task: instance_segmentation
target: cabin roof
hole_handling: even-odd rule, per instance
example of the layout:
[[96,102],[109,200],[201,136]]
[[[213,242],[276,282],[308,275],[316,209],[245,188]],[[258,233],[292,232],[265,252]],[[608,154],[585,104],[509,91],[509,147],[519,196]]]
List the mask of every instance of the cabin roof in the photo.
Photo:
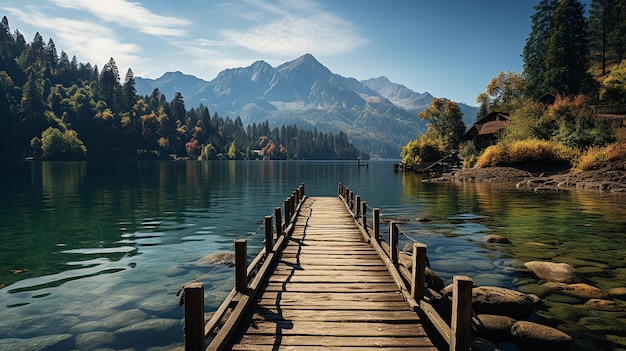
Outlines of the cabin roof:
[[508,119],[504,120],[500,120],[490,121],[483,124],[476,124],[475,126],[479,135],[483,135],[492,134],[496,132],[505,127],[507,122],[508,122]]

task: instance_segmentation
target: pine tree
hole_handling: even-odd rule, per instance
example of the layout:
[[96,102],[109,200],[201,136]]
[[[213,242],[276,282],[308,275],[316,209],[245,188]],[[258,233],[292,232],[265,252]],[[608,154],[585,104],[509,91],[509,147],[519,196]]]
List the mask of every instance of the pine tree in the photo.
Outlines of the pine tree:
[[552,34],[554,18],[554,14],[559,0],[541,0],[539,4],[535,7],[535,12],[531,18],[531,31],[527,39],[522,55],[524,66],[523,74],[526,82],[527,95],[533,97],[538,97],[544,93],[546,88],[544,81],[544,77],[546,69],[545,63],[546,53],[546,43]]
[[555,92],[567,96],[591,92],[590,88],[592,80],[588,72],[589,62],[589,54],[587,46],[587,25],[583,7],[578,0],[561,0],[555,12],[554,17],[552,34],[548,40],[546,47],[544,84],[542,85],[544,92]]
[[606,75],[606,66],[608,43],[608,34],[611,28],[611,15],[610,11],[616,0],[593,0],[591,4],[589,20],[589,48],[592,54],[590,58],[594,61],[601,63],[602,75]]
[[122,88],[122,110],[126,112],[131,110],[137,101],[137,92],[135,86],[135,80],[133,71],[129,68],[126,74],[124,84]]
[[[121,88],[119,78],[120,80],[118,69],[114,59],[110,58],[109,62],[103,67],[98,83],[98,93],[100,98],[106,102],[108,107],[115,112],[119,111],[119,92]],[[78,64],[76,68],[75,72],[78,72]]]

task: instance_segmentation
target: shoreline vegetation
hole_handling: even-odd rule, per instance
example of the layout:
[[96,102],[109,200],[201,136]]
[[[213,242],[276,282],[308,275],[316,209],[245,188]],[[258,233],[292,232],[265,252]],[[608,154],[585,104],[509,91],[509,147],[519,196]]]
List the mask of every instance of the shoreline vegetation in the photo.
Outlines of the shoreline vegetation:
[[420,113],[419,117],[429,122],[428,131],[407,143],[401,150],[402,163],[410,166],[435,162],[449,155],[458,154],[464,168],[429,181],[470,181],[484,183],[510,183],[521,189],[528,189],[538,192],[572,189],[598,190],[616,193],[626,193],[626,61],[623,54],[626,50],[625,43],[614,38],[626,36],[624,4],[592,0],[586,13],[583,4],[576,0],[542,1],[535,7],[529,34],[522,52],[523,69],[521,73],[501,72],[490,81],[484,92],[477,96],[476,102],[480,107],[475,124],[469,128],[459,128],[461,118],[454,103],[436,99],[430,107]]

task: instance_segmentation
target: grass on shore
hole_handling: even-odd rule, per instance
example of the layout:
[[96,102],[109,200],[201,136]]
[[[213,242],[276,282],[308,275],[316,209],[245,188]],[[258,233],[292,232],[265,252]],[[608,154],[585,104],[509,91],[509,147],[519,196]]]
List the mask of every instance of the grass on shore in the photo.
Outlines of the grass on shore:
[[528,139],[506,144],[498,144],[488,147],[479,157],[477,163],[477,167],[509,166],[532,165],[539,167],[560,168],[568,168],[572,166],[572,161],[577,155],[577,151],[563,144],[555,142],[537,139]]
[[581,155],[576,164],[575,169],[581,171],[598,169],[607,163],[608,163],[620,160],[626,160],[626,140],[621,142],[612,144],[604,147],[593,147],[589,149]]

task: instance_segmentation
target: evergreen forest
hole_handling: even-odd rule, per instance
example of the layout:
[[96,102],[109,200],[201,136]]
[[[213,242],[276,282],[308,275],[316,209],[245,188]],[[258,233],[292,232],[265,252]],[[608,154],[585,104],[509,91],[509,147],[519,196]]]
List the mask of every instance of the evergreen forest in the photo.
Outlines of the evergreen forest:
[[3,17],[0,30],[0,160],[16,160],[30,157],[51,160],[116,159],[133,160],[187,158],[204,160],[237,159],[354,159],[364,156],[348,140],[345,132],[329,133],[300,129],[293,125],[271,128],[268,122],[244,126],[240,118],[222,117],[202,105],[188,109],[180,92],[169,99],[156,88],[149,96],[141,96],[136,92],[134,75],[130,67],[122,79],[115,61],[112,57],[101,69],[88,63],[79,62],[75,56],[71,58],[64,50],[59,53],[52,38],[46,42],[38,32],[29,44],[19,30],[11,31],[7,17]]

